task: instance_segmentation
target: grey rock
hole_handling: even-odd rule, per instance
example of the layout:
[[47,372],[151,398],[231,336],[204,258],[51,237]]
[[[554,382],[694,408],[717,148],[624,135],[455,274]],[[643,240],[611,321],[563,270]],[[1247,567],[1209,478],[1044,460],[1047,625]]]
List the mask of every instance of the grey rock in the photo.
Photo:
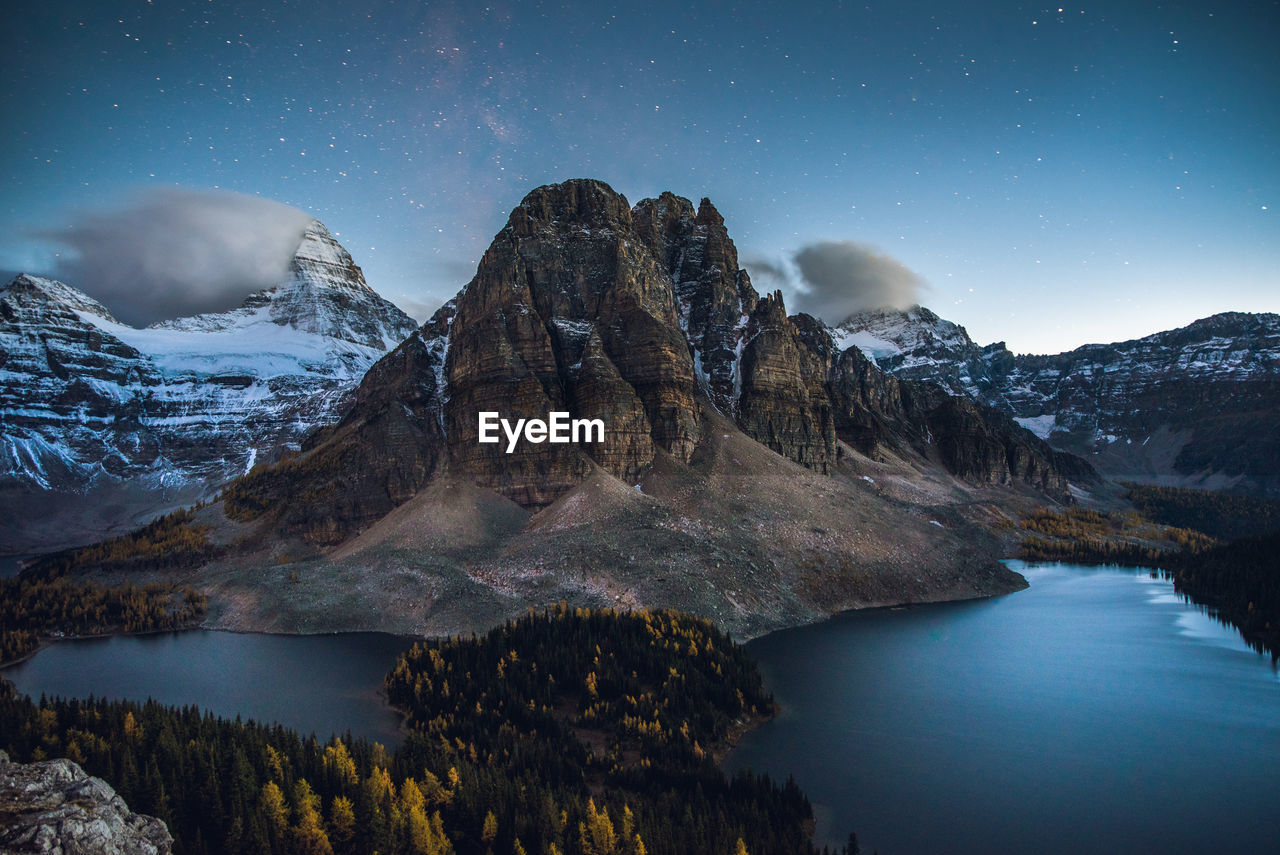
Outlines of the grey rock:
[[7,754],[0,750],[0,853],[47,853],[51,855],[164,855],[172,851],[173,840],[166,826],[159,819],[134,813],[106,782],[86,774],[80,766],[66,758],[26,764],[11,763]]

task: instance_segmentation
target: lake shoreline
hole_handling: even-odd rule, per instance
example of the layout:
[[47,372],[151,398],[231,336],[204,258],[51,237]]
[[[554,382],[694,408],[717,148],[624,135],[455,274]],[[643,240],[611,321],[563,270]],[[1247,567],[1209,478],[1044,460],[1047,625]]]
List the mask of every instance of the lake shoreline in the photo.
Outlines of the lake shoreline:
[[[398,636],[412,642],[444,639],[472,631],[437,634],[406,633],[398,630],[365,625],[349,628],[285,629],[269,626],[257,627],[240,623],[228,624],[217,618],[210,620],[207,615],[198,622],[187,626],[135,631],[109,630],[98,633],[52,636],[40,636],[36,647],[18,658],[0,662],[0,672],[26,661],[51,646],[64,641],[78,641],[119,637],[140,637],[152,635],[198,631],[289,637],[307,637],[330,636],[352,633],[375,633]],[[919,606],[993,599],[1026,590],[1028,586],[1024,576],[1013,571],[1024,583],[1009,590],[989,593],[972,591],[958,592],[951,596],[894,601],[874,602],[814,616],[809,620],[787,624],[740,637],[729,636],[734,643],[744,645],[771,635],[818,624],[849,614],[897,609],[908,609]]]
[[0,678],[5,670],[29,660],[44,650],[61,642],[68,642],[151,636],[169,633],[180,633],[198,631],[210,631],[200,623],[184,626],[131,631],[119,630],[108,630],[103,632],[84,634],[39,636],[36,647],[19,657],[11,660],[0,662]]
[[[382,682],[399,656],[414,640],[383,633],[353,633],[331,638],[221,632],[196,628],[51,639],[39,651],[0,671],[0,680],[36,700],[42,695],[71,699],[91,696],[143,702],[149,699],[173,708],[193,705],[224,719],[243,717],[268,725],[277,724],[324,740],[350,732],[391,748],[405,741],[404,715],[390,704]],[[319,672],[328,676],[318,683],[311,677]]]

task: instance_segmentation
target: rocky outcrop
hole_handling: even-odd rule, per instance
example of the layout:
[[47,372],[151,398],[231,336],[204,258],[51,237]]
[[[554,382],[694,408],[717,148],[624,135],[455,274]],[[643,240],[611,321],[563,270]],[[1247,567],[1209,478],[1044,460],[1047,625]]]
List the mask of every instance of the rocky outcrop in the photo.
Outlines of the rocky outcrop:
[[[226,490],[228,511],[241,518],[270,515],[315,544],[335,544],[405,500],[441,470],[497,492],[527,509],[543,509],[599,469],[631,485],[661,457],[688,464],[707,436],[704,402],[766,448],[820,474],[834,472],[844,440],[867,455],[881,446],[937,460],[963,478],[979,483],[1024,483],[1065,498],[1068,484],[1048,446],[1000,415],[974,404],[956,408],[941,389],[917,385],[907,395],[900,381],[875,367],[855,348],[841,348],[822,324],[808,315],[788,316],[780,293],[758,297],[714,206],[705,198],[699,205],[668,193],[630,207],[626,199],[599,181],[577,180],[534,189],[514,211],[479,263],[476,275],[432,321],[371,369],[342,423],[321,435],[298,457],[240,480]],[[479,443],[478,413],[493,412],[510,421],[545,418],[554,411],[606,423],[604,442],[576,444]]]
[[896,378],[881,371],[856,348],[849,348],[843,351],[833,348],[834,374],[830,387],[835,426],[840,438],[862,454],[871,455],[877,447],[891,445],[902,438],[914,442],[927,442],[927,432],[921,426],[902,417],[908,411],[902,392],[902,385]]
[[963,329],[920,307],[900,312],[881,311],[859,314],[831,331],[839,340],[859,347],[882,368],[902,378],[931,382],[1002,411],[1060,449],[1081,454],[1116,476],[1280,495],[1280,437],[1274,429],[1275,414],[1280,407],[1280,316],[1273,314],[1224,313],[1197,321],[1185,327],[1125,342],[1089,345],[1058,355],[1014,355],[1000,342],[980,348]]
[[834,465],[836,457],[836,439],[831,398],[828,389],[830,355],[824,348],[802,338],[799,326],[812,321],[806,316],[798,316],[794,321],[787,317],[781,294],[776,292],[759,301],[748,323],[748,340],[742,352],[740,394],[737,407],[739,423],[745,433],[775,451],[807,467],[826,474]]
[[0,851],[7,853],[60,853],[64,855],[166,855],[172,851],[173,840],[164,823],[156,818],[133,813],[112,788],[99,778],[89,776],[73,761],[62,759],[26,764],[12,763],[4,752],[0,750]]
[[[38,508],[39,518],[49,513],[42,494],[56,495],[60,512],[79,504],[99,508],[120,502],[113,490],[131,490],[135,507],[144,514],[150,491],[152,514],[162,509],[167,494],[184,490],[190,502],[223,481],[300,444],[313,427],[335,421],[350,401],[356,384],[372,363],[416,329],[413,320],[368,287],[359,269],[321,223],[313,222],[301,236],[288,279],[278,286],[249,296],[237,310],[162,322],[141,330],[118,322],[104,306],[67,284],[24,274],[0,289],[0,510],[21,520],[26,509]],[[33,547],[19,543],[0,543],[1,551]]]
[[[693,362],[677,321],[677,309],[670,283],[648,246],[638,239],[626,199],[598,181],[580,181],[540,188],[527,195],[482,258],[475,277],[458,296],[447,366],[448,400],[444,415],[450,457],[471,479],[527,506],[544,506],[586,476],[592,459],[620,478],[648,464],[654,446],[686,461],[698,439]],[[477,414],[482,411],[500,412],[505,419],[544,418],[552,411],[570,412],[574,417],[616,413],[624,419],[624,434],[605,449],[550,444],[526,445],[520,454],[508,454],[503,444],[479,444]],[[651,442],[636,441],[646,433]]]
[[642,200],[632,212],[637,233],[652,249],[669,280],[678,305],[681,329],[687,337],[695,370],[708,397],[725,413],[734,413],[740,393],[737,370],[743,343],[750,336],[746,328],[759,299],[745,270],[739,269],[736,249],[727,232],[723,218],[708,199],[703,199],[695,213],[690,201],[666,191],[656,199]]
[[914,383],[915,398],[921,405],[923,420],[933,440],[939,458],[947,470],[962,478],[983,483],[1004,484],[1026,483],[1046,494],[1062,497],[1067,496],[1070,480],[1086,484],[1097,479],[1088,464],[1069,455],[1055,452],[1045,443],[1017,425],[1008,417],[967,399],[937,394],[935,386]]

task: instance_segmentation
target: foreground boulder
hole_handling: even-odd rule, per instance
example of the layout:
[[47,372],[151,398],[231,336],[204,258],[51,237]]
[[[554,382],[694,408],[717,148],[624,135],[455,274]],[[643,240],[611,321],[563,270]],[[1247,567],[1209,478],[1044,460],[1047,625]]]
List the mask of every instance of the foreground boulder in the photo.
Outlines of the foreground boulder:
[[0,853],[59,853],[63,855],[163,855],[172,851],[173,839],[163,822],[156,818],[133,813],[112,788],[101,779],[87,775],[79,765],[65,758],[28,764],[12,763],[5,752],[0,751]]

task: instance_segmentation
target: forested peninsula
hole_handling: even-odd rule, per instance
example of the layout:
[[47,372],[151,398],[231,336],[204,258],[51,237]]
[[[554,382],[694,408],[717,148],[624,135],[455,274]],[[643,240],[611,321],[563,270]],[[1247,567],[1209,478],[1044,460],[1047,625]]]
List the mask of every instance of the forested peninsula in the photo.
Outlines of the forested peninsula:
[[423,641],[406,651],[386,678],[387,697],[406,714],[407,739],[395,752],[350,734],[319,738],[264,724],[219,718],[196,709],[97,699],[31,701],[7,687],[0,698],[0,745],[18,762],[65,755],[111,784],[134,810],[166,821],[181,855],[212,853],[391,853],[511,855],[635,855],[651,852],[748,853],[813,853],[811,805],[796,786],[743,772],[727,778],[715,763],[738,733],[773,714],[773,703],[753,662],[739,646],[705,620],[671,611],[618,612],[560,607],[508,622],[482,636]]

